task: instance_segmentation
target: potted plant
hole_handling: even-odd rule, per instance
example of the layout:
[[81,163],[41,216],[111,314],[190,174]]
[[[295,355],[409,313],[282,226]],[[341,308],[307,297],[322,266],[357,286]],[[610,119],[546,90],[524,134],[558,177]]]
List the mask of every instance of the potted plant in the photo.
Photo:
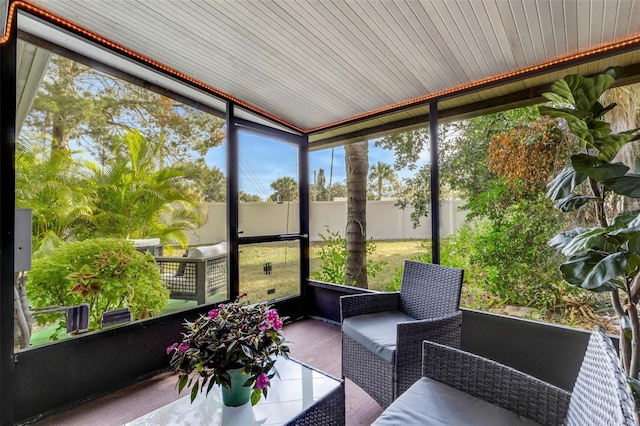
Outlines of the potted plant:
[[619,162],[614,162],[614,158],[623,146],[640,138],[640,130],[636,129],[613,134],[609,123],[603,119],[604,114],[617,105],[613,104],[603,106],[599,100],[601,96],[621,74],[622,70],[618,68],[610,68],[604,73],[589,78],[571,74],[551,84],[552,92],[544,94],[546,98],[556,103],[555,107],[540,107],[540,113],[566,119],[570,131],[580,143],[582,151],[571,156],[571,164],[564,168],[548,185],[548,196],[556,203],[556,207],[564,212],[574,211],[584,206],[593,207],[585,216],[592,218],[592,227],[580,227],[560,233],[550,241],[550,245],[559,248],[568,259],[559,267],[564,279],[570,284],[595,292],[609,292],[612,306],[619,320],[620,328],[620,358],[631,383],[636,387],[640,362],[640,323],[637,306],[640,299],[640,210],[617,211],[612,199],[616,195],[639,199],[640,195],[640,175],[631,173],[628,166]]
[[193,322],[186,321],[182,340],[173,344],[166,349],[171,356],[170,366],[179,374],[177,385],[179,393],[186,387],[191,387],[191,402],[195,399],[199,391],[206,389],[206,395],[216,385],[221,385],[224,405],[237,406],[242,405],[250,401],[254,406],[264,394],[266,398],[270,381],[277,373],[274,367],[277,354],[288,358],[289,349],[282,331],[283,320],[271,306],[263,303],[252,305],[247,304],[244,293],[233,302],[219,305],[205,315],[201,315]]

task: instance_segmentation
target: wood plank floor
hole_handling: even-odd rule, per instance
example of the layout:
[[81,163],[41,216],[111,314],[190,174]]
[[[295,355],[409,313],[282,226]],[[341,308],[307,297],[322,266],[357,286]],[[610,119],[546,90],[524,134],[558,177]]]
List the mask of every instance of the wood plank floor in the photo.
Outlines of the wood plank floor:
[[[69,411],[38,421],[38,425],[118,426],[164,405],[178,398],[174,375],[170,373],[163,373],[151,378],[77,407]],[[339,327],[322,321],[307,319],[286,325],[284,330],[287,338],[291,343],[291,356],[335,377],[341,377],[341,340]],[[346,385],[346,425],[351,426],[369,425],[382,411],[379,405],[357,386],[347,380]]]

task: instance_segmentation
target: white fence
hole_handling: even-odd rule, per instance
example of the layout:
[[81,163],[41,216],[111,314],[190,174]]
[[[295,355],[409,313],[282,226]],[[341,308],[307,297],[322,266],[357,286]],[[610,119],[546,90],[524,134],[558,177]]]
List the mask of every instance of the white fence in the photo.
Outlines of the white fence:
[[[430,217],[422,217],[419,228],[413,229],[410,209],[402,210],[395,206],[395,201],[367,201],[367,236],[377,240],[431,239],[431,230]],[[239,217],[239,230],[243,232],[242,236],[280,234],[298,232],[298,202],[273,203],[252,202],[240,204]],[[343,236],[346,224],[347,201],[318,201],[310,203],[310,241],[320,241],[319,233],[327,234],[327,226],[333,232],[339,231]],[[226,203],[210,203],[208,221],[191,239],[191,244],[213,243],[226,240]],[[442,200],[440,206],[440,236],[445,237],[452,235],[465,221],[467,213],[459,209],[465,202],[458,200]]]

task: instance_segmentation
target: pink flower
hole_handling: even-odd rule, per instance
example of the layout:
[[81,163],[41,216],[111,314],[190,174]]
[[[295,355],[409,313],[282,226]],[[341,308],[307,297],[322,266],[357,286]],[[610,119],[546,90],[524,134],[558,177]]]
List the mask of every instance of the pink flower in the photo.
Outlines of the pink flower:
[[211,321],[212,320],[216,318],[219,314],[219,309],[214,309],[210,311],[209,310],[208,317]]
[[272,322],[273,322],[279,319],[279,316],[276,310],[271,309],[266,313],[267,321]]
[[169,354],[179,346],[177,345],[179,344],[175,343],[170,346],[166,348],[166,353]]
[[177,347],[178,352],[181,353],[185,353],[189,348],[189,347],[188,343],[184,342]]
[[260,329],[265,330],[269,329],[270,327],[271,326],[267,323],[263,323],[260,325]]
[[256,382],[256,386],[258,389],[262,389],[266,388],[269,384],[269,379],[266,373],[261,373],[257,378]]
[[277,331],[281,330],[283,326],[283,324],[282,320],[278,319],[273,322],[273,329]]

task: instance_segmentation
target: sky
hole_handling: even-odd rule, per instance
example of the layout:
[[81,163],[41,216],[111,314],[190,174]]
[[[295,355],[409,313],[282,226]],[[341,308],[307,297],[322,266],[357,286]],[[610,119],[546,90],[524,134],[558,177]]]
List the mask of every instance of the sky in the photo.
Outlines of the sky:
[[[245,133],[239,133],[239,158],[240,176],[239,189],[245,193],[258,195],[265,198],[274,192],[269,184],[281,177],[292,177],[297,178],[297,152],[296,148],[284,143]],[[331,164],[332,148],[309,152],[309,182],[313,184],[313,172],[324,168],[326,182],[328,186]],[[338,146],[333,149],[333,183],[345,183],[346,175],[344,153],[344,146]],[[395,159],[393,151],[375,147],[373,141],[369,141],[369,165],[375,164],[379,161],[393,166]],[[214,148],[207,154],[206,159],[208,165],[217,167],[226,174],[226,139],[221,146]],[[413,172],[405,169],[397,172],[398,177],[402,179],[411,176]],[[419,166],[428,162],[428,152],[424,152],[421,156]]]

